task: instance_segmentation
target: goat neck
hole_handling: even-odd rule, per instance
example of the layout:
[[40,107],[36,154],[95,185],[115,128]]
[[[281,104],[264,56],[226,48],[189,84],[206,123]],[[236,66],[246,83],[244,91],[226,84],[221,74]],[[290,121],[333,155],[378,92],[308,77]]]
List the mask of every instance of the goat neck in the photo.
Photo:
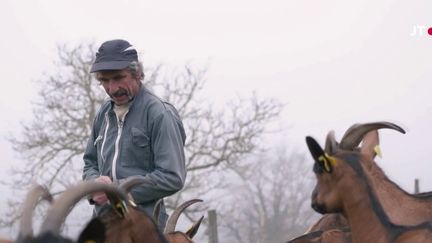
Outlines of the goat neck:
[[[406,243],[417,242],[432,242],[432,222],[423,221],[414,225],[399,224],[394,222],[388,213],[377,196],[376,191],[365,172],[365,162],[356,160],[355,156],[349,155],[342,160],[348,163],[355,174],[348,177],[356,177],[354,183],[356,185],[351,188],[347,188],[345,195],[342,196],[344,203],[343,211],[349,221],[351,228],[353,242],[402,242]],[[358,199],[356,200],[356,195],[364,199]]]
[[[345,167],[343,172],[345,175],[339,178],[342,185],[340,195],[342,202],[342,206],[341,211],[347,219],[350,225],[352,233],[353,242],[390,242],[391,236],[387,228],[388,220],[387,216],[383,210],[379,206],[374,199],[366,183],[359,178],[357,174],[351,172],[349,167]],[[338,161],[338,167],[342,167],[344,166],[343,162]],[[338,173],[340,168],[336,168],[334,174]]]
[[362,161],[364,172],[367,179],[378,200],[389,216],[392,222],[403,225],[416,225],[428,220],[432,220],[432,197],[429,192],[419,196],[408,193],[387,177],[383,171],[374,160],[365,157]]

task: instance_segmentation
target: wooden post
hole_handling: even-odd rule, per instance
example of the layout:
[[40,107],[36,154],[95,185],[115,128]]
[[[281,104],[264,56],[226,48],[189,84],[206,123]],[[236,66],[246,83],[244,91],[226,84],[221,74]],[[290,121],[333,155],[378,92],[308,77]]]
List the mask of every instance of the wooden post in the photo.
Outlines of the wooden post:
[[209,210],[208,213],[208,219],[209,239],[209,243],[218,243],[218,239],[217,222],[217,215],[215,210]]
[[416,178],[415,180],[415,184],[414,193],[417,194],[420,192],[419,185],[419,179]]

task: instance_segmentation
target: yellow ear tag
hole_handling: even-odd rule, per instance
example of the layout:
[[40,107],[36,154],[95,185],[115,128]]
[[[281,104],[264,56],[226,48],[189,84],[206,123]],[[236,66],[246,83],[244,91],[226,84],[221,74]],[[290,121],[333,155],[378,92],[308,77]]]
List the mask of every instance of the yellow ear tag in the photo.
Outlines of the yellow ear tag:
[[331,165],[331,166],[335,167],[333,166],[337,166],[337,162],[335,158],[326,154],[326,158],[327,158]]
[[83,242],[88,243],[96,243],[96,241],[92,240],[86,240]]
[[376,154],[377,155],[381,158],[382,158],[382,153],[379,145],[377,145],[374,147],[374,151]]
[[319,161],[323,162],[325,171],[327,172],[331,172],[331,170],[332,166],[336,166],[336,159],[326,154],[324,155],[323,155],[318,158],[319,160]]
[[128,212],[128,209],[126,203],[124,201],[120,201],[116,203],[114,207],[115,209],[115,210],[120,217],[124,217]]

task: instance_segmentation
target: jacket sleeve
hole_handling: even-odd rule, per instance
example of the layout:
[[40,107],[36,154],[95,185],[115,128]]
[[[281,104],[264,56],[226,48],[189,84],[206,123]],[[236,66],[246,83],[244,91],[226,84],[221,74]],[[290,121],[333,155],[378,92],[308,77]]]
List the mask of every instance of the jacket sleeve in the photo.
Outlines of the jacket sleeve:
[[83,180],[90,180],[100,176],[100,173],[98,168],[97,155],[97,150],[95,145],[94,145],[96,138],[97,134],[95,130],[96,119],[93,124],[91,134],[88,140],[87,144],[86,149],[83,156],[84,164],[83,170],[83,174],[82,176]]
[[177,113],[174,109],[167,109],[156,117],[151,123],[151,144],[154,155],[154,170],[145,176],[155,183],[155,187],[143,186],[135,188],[132,192],[134,198],[137,203],[144,203],[154,201],[160,198],[174,194],[183,188],[186,176],[184,146],[186,137],[183,125]]

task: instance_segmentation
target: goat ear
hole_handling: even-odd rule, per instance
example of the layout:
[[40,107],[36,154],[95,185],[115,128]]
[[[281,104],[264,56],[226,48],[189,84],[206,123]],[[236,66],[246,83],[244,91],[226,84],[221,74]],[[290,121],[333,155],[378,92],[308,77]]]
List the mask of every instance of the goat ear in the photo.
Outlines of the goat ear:
[[374,159],[377,154],[380,158],[381,157],[381,153],[379,149],[379,137],[378,130],[373,130],[369,132],[364,136],[360,150],[362,154],[364,154],[370,159]]
[[191,239],[192,239],[197,232],[204,217],[205,216],[201,216],[201,217],[191,228],[187,230],[185,234]]
[[323,149],[321,147],[316,140],[309,136],[306,137],[306,142],[310,152],[317,165],[325,171],[329,173],[331,173],[333,165],[335,164],[335,161],[333,157],[327,156]]
[[324,151],[315,139],[309,136],[306,137],[306,142],[309,150],[312,156],[315,161],[319,161],[319,158],[324,155],[325,155],[325,153]]
[[105,242],[105,234],[106,230],[105,226],[101,221],[101,220],[97,218],[93,218],[87,225],[80,235],[77,242],[80,243],[101,243]]

